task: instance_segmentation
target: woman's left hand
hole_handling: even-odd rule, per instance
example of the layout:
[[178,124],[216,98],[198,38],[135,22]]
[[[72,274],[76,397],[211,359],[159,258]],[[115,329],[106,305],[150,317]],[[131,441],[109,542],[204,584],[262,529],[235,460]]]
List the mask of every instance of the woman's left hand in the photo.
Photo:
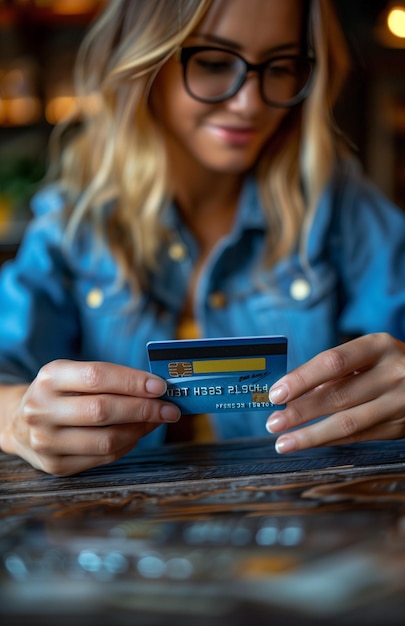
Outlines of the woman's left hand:
[[[321,353],[303,365],[290,372],[274,384],[270,391],[270,399],[275,404],[288,404],[284,410],[274,412],[268,419],[266,426],[269,432],[278,434],[290,429],[297,429],[282,435],[276,440],[276,449],[280,454],[313,447],[379,440],[398,439],[405,437],[405,344],[384,333],[366,335]],[[328,416],[313,424],[302,427],[313,419]]]

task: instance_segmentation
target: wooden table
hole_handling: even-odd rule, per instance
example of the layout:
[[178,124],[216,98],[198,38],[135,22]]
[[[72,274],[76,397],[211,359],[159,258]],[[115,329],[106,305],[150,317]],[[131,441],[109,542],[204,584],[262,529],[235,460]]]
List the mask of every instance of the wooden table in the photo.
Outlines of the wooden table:
[[69,478],[56,478],[40,473],[15,457],[0,455],[0,623],[5,624],[54,625],[187,625],[241,626],[246,624],[286,626],[307,625],[387,626],[405,624],[405,441],[314,450],[283,457],[277,455],[268,439],[250,439],[212,445],[176,445],[128,457],[111,466],[97,468]]

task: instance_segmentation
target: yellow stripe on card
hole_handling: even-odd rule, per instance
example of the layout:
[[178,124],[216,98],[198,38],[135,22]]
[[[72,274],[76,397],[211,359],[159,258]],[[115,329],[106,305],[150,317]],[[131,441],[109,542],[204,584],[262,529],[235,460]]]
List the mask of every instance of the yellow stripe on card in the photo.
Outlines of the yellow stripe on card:
[[252,358],[226,359],[222,359],[199,361],[193,361],[193,370],[194,374],[221,373],[243,371],[247,371],[266,370],[266,357],[254,357]]

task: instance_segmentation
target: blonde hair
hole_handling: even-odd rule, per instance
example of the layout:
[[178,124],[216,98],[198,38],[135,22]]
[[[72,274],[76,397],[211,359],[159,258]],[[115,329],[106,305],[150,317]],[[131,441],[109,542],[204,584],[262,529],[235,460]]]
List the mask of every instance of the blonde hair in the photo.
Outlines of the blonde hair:
[[[79,111],[80,128],[63,149],[58,174],[69,208],[67,236],[71,241],[83,219],[90,219],[99,230],[103,229],[126,278],[138,289],[142,287],[148,271],[153,268],[165,235],[160,218],[166,204],[171,200],[167,183],[166,155],[147,104],[149,89],[159,69],[196,26],[214,0],[115,0],[110,2],[89,33],[80,50],[76,70],[76,83],[81,107]],[[278,149],[264,152],[257,165],[257,178],[268,222],[267,265],[271,265],[286,255],[299,241],[301,232],[303,245],[320,194],[330,175],[337,152],[331,112],[347,68],[344,42],[329,0],[310,0],[309,17],[309,42],[316,58],[316,70],[312,90],[305,102],[288,116],[289,124],[283,125],[275,139]],[[108,227],[103,226],[107,206],[113,207],[108,213]]]
[[336,129],[333,114],[333,108],[345,80],[350,65],[346,44],[330,0],[308,0],[308,44],[316,59],[316,70],[311,90],[301,109],[297,109],[295,119],[290,117],[287,124],[281,130],[276,148],[273,144],[269,157],[264,156],[258,166],[258,182],[269,222],[268,244],[266,256],[268,266],[286,256],[297,244],[301,252],[301,260],[306,270],[306,249],[307,237],[320,196],[331,175],[332,170],[338,156],[346,152],[346,147]]

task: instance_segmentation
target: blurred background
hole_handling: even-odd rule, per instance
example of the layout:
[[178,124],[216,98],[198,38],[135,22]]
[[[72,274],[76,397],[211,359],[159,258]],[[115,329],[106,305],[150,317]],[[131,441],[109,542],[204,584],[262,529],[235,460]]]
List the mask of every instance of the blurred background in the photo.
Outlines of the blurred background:
[[[0,0],[0,261],[14,254],[29,217],[29,199],[44,174],[47,160],[46,147],[52,127],[69,113],[75,105],[72,86],[72,68],[78,46],[87,28],[106,0]],[[389,197],[405,210],[405,1],[375,0],[334,0],[338,14],[342,22],[352,58],[352,70],[336,110],[337,125],[349,136],[366,172]]]

